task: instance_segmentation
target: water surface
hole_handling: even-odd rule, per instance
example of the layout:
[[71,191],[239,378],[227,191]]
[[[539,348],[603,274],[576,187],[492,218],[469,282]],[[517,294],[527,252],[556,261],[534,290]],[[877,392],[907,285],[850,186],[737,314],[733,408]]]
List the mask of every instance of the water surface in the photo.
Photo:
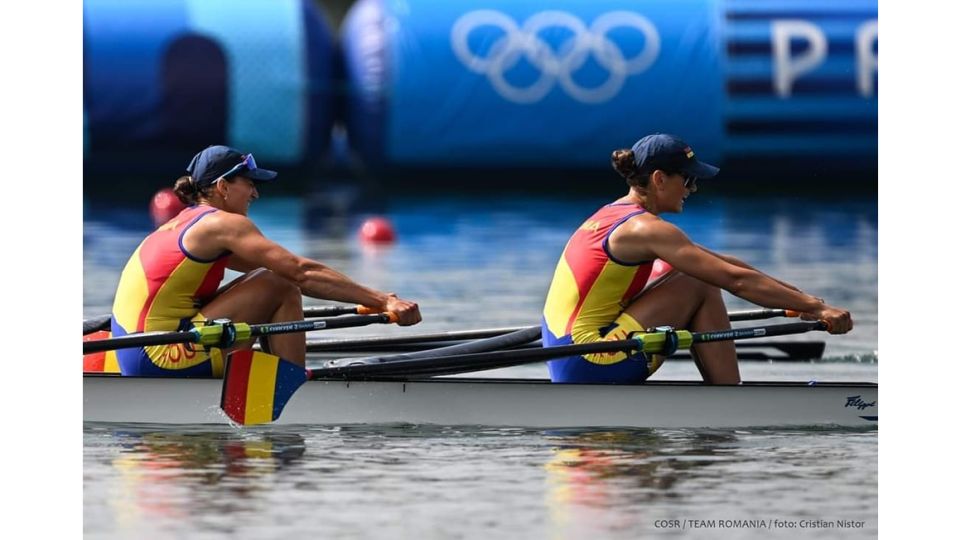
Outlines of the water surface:
[[[171,427],[86,424],[84,428],[84,531],[90,538],[280,538],[303,537],[369,538],[621,538],[689,536],[699,538],[869,538],[877,535],[877,430],[629,430],[555,431],[423,426],[319,426],[293,431],[288,428]],[[265,233],[294,251],[321,260],[361,282],[419,301],[425,321],[414,329],[385,327],[338,330],[337,336],[441,331],[536,324],[554,266],[570,233],[605,200],[532,199],[523,197],[394,199],[386,211],[400,239],[393,247],[365,248],[355,238],[363,215],[331,214],[297,200],[266,197],[253,205],[251,215]],[[730,199],[693,196],[682,215],[670,216],[696,243],[739,257],[768,273],[852,311],[857,329],[841,338],[819,334],[776,339],[825,339],[826,359],[820,362],[743,364],[742,373],[747,380],[877,380],[877,202],[764,198]],[[108,313],[124,262],[151,227],[143,210],[100,207],[89,202],[84,220],[84,316]],[[667,363],[655,377],[667,379],[698,379],[691,363]],[[494,371],[487,375],[544,377],[543,364]],[[727,295],[730,309],[747,309],[753,306]],[[856,528],[837,528],[837,520],[862,524]]]

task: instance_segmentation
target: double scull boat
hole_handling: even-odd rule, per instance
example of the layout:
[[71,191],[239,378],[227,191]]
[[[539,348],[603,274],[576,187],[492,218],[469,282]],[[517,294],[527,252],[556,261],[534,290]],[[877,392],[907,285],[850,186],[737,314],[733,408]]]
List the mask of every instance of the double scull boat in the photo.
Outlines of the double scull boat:
[[[651,381],[637,385],[555,384],[545,380],[472,378],[458,376],[393,380],[361,380],[324,379],[307,381],[288,402],[277,423],[323,425],[374,424],[412,424],[509,426],[541,428],[626,427],[665,428],[720,428],[762,426],[877,426],[877,383],[750,382],[739,385],[709,385],[692,381]],[[223,380],[123,377],[113,374],[84,374],[84,421],[167,424],[223,424],[231,422],[219,408]]]
[[[653,381],[630,385],[552,383],[547,380],[476,377],[475,373],[577,354],[623,350],[664,351],[672,339],[672,351],[689,348],[694,343],[793,334],[825,329],[823,322],[807,322],[693,333],[684,330],[658,329],[623,340],[567,346],[522,348],[540,336],[538,327],[498,330],[488,337],[416,352],[375,357],[328,359],[305,375],[295,366],[267,353],[234,352],[235,371],[228,361],[226,381],[214,378],[123,377],[113,373],[84,373],[84,421],[163,424],[224,424],[234,419],[245,424],[274,421],[285,424],[345,425],[350,424],[411,424],[509,426],[540,428],[638,427],[647,428],[715,428],[777,426],[876,426],[878,384],[829,382],[750,382],[738,385],[711,385],[696,381]],[[245,337],[388,322],[391,314],[368,314],[260,325],[214,323],[183,332],[135,335],[84,342],[84,353],[160,343],[190,342],[216,346],[229,327]],[[424,345],[426,335],[391,340]],[[259,365],[256,385],[246,386],[254,364]],[[331,350],[348,348],[344,342],[329,343]],[[220,406],[222,399],[232,414],[229,418]],[[370,347],[370,339],[354,345]],[[440,337],[469,338],[461,334]]]

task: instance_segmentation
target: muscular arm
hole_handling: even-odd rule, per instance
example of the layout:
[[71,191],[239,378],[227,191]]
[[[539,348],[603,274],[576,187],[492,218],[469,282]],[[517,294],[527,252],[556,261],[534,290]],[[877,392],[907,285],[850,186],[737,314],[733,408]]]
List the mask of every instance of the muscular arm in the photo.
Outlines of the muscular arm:
[[719,255],[692,243],[679,228],[658,218],[650,218],[625,224],[611,239],[611,248],[616,256],[629,260],[645,260],[660,258],[672,265],[675,269],[764,307],[788,309],[808,313],[817,313],[826,307],[820,300],[784,284],[760,272],[738,259]]
[[218,217],[220,222],[208,232],[216,244],[232,252],[230,268],[241,271],[247,271],[260,267],[264,267],[297,285],[304,294],[311,297],[359,304],[381,309],[386,309],[392,295],[366,287],[355,282],[345,275],[321,263],[292,253],[264,236],[254,224],[244,216],[224,213]]
[[747,263],[733,256],[718,253],[708,249],[701,245],[697,244],[697,247],[733,265],[759,272],[771,279],[786,287],[796,291],[800,291],[800,289],[793,285],[768,275],[758,270]]

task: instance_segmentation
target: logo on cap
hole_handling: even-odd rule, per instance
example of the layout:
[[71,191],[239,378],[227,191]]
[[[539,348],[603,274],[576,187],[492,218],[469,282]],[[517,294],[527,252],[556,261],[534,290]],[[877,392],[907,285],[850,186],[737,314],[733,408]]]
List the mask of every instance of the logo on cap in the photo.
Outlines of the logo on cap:
[[694,157],[694,153],[691,148],[688,146],[683,149],[683,150],[686,155],[687,159],[692,159]]

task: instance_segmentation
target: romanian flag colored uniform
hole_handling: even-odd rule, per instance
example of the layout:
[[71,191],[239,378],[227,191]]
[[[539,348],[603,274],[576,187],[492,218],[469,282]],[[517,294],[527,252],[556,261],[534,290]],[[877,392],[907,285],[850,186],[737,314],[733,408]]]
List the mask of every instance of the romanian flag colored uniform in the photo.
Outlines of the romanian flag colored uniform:
[[[614,203],[604,206],[582,224],[569,240],[557,265],[545,304],[542,321],[542,339],[545,347],[625,339],[633,332],[643,331],[641,324],[623,311],[648,283],[655,261],[635,262],[617,260],[609,251],[609,237],[617,228],[632,217],[645,213],[641,206],[629,203]],[[642,352],[632,355],[622,352],[611,352],[554,359],[548,362],[551,379],[555,382],[630,383],[642,382],[659,367],[662,359],[658,354],[648,359]]]
[[[183,236],[195,223],[218,210],[206,205],[187,207],[177,216],[146,237],[128,261],[122,273],[114,301],[112,317],[112,336],[117,337],[137,332],[190,330],[197,322],[205,320],[199,309],[214,296],[223,277],[230,253],[226,252],[211,260],[204,260],[189,253],[183,245]],[[122,375],[153,375],[183,377],[197,377],[222,376],[223,366],[221,351],[216,349],[205,350],[192,344],[176,344],[117,350],[117,359]]]

